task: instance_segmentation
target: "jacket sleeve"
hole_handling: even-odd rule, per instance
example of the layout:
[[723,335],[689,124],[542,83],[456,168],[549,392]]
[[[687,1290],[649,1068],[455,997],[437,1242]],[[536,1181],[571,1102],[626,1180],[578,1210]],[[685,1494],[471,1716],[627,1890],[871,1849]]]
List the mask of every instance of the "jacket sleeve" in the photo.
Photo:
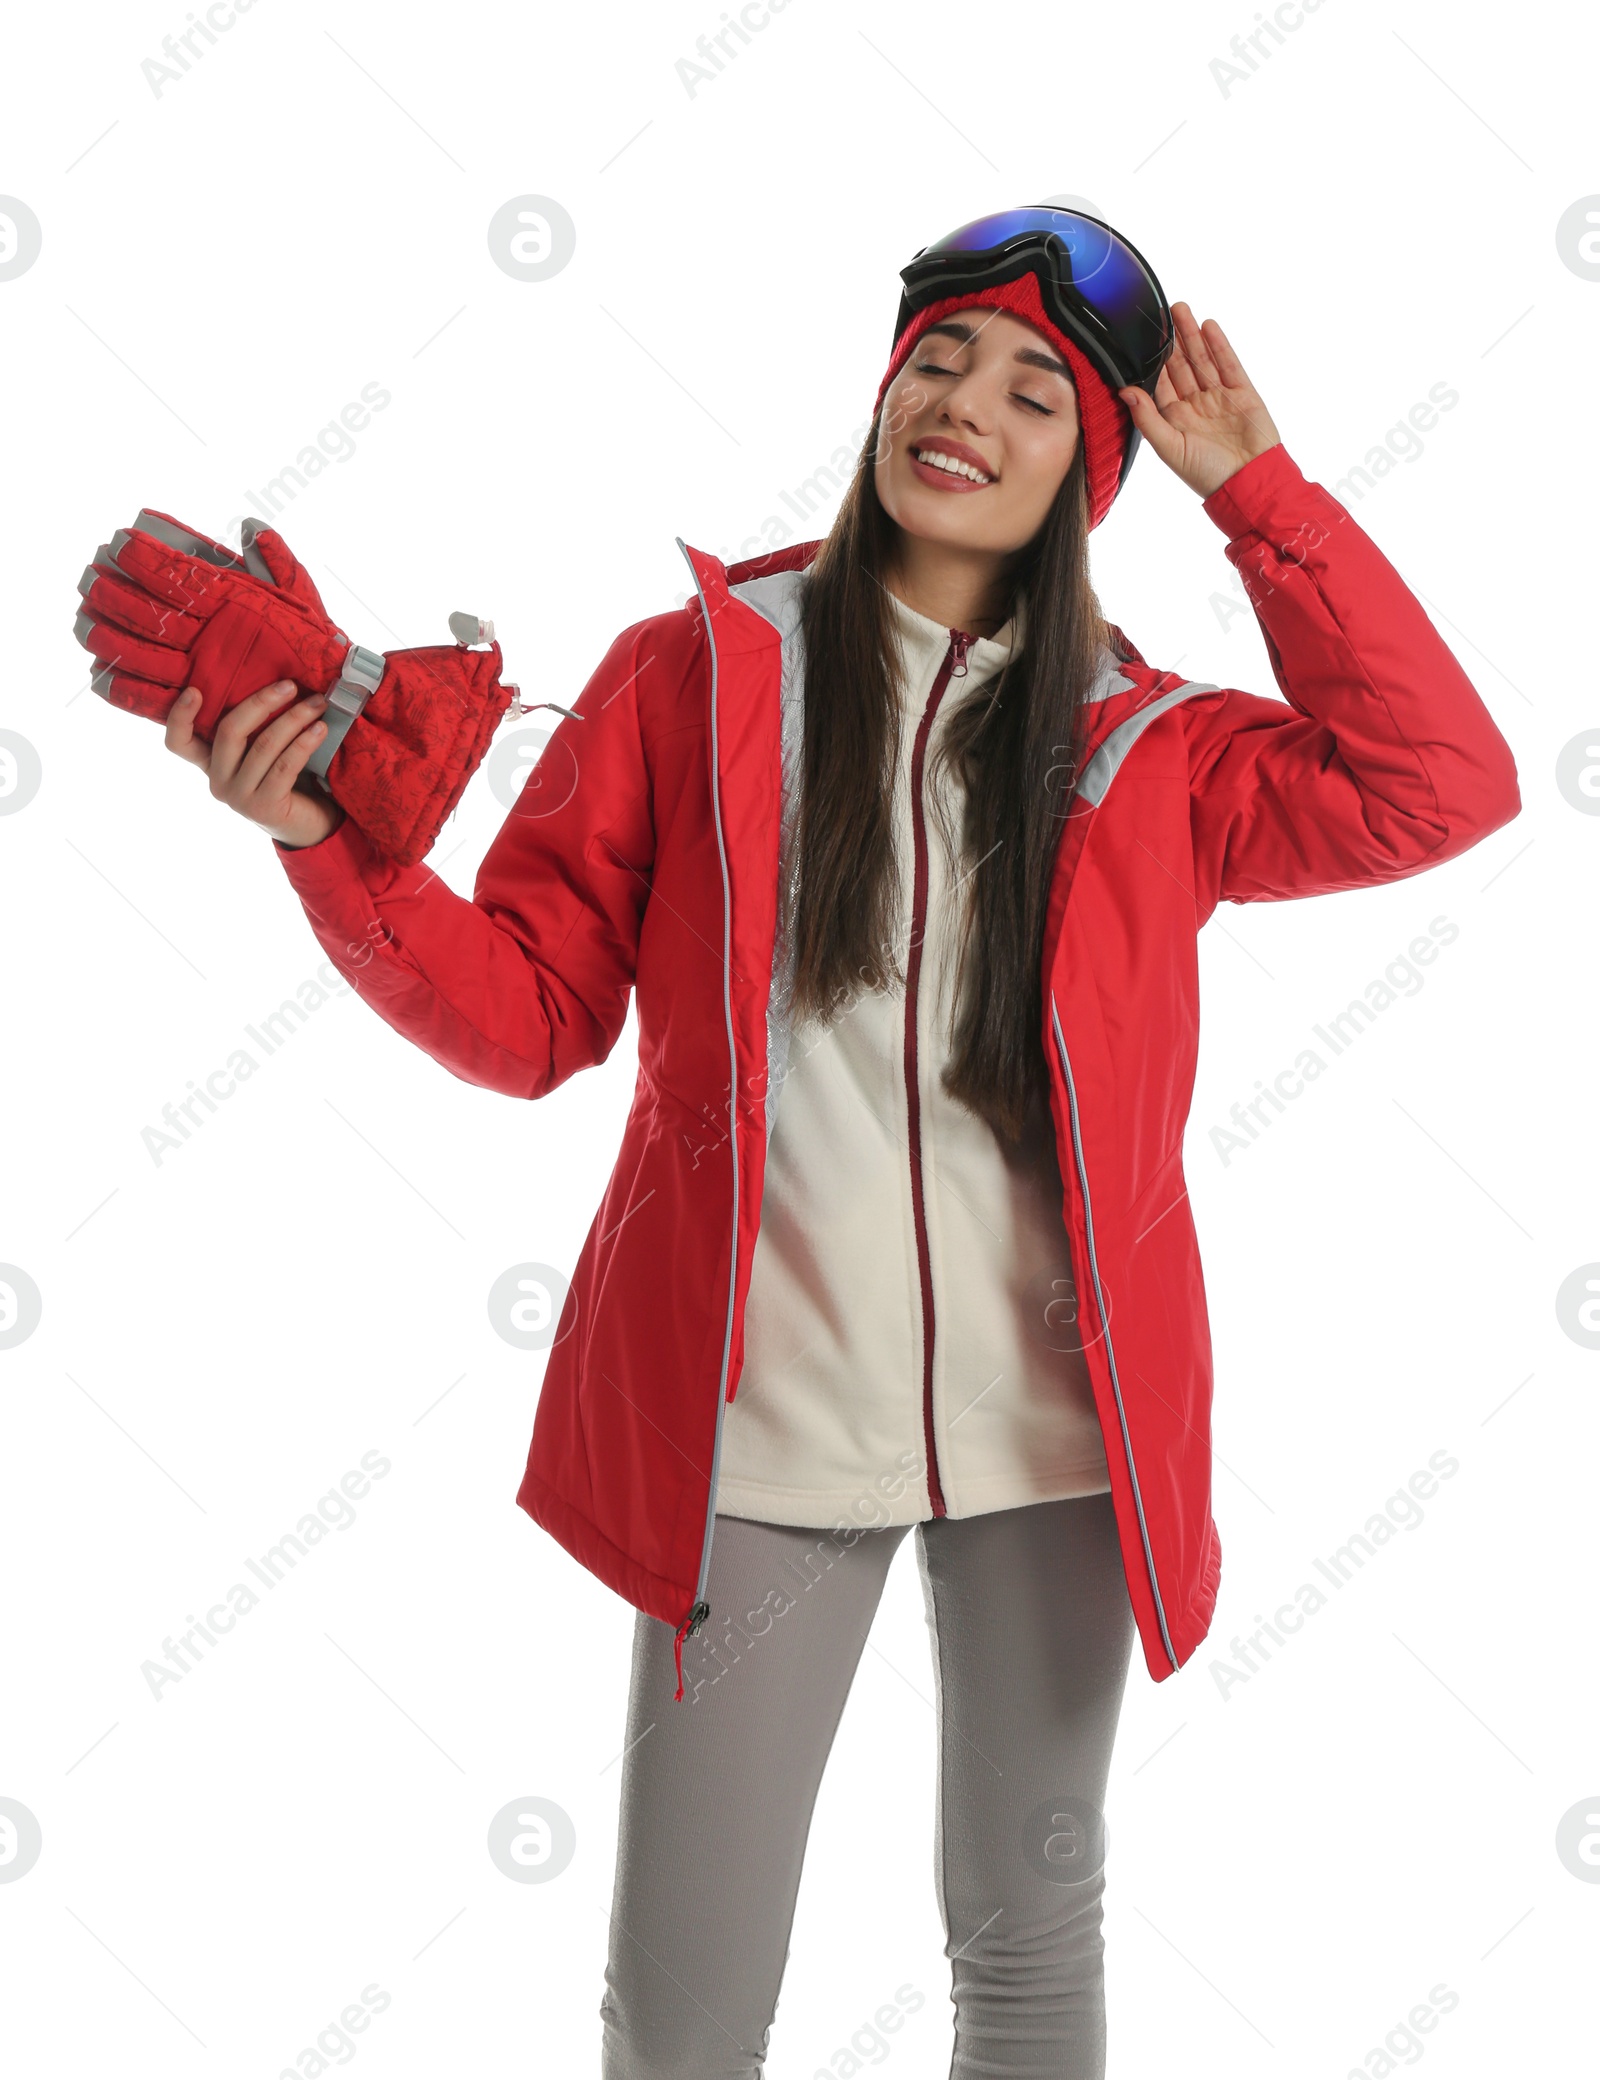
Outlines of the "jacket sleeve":
[[274,848],[331,962],[379,1017],[464,1081],[515,1096],[535,1098],[609,1055],[625,1020],[654,858],[650,789],[639,715],[642,623],[618,637],[574,705],[580,720],[561,719],[480,866],[471,902],[454,892],[425,863],[403,868],[376,850],[348,817],[327,838],[307,848]]
[[1202,922],[1221,900],[1243,903],[1324,893],[1403,878],[1452,858],[1519,814],[1521,803],[1513,755],[1479,696],[1399,575],[1349,513],[1319,484],[1307,480],[1280,443],[1253,458],[1204,501],[1204,511],[1229,536],[1225,554],[1239,572],[1257,617],[1284,704],[1234,689],[1192,699],[1182,707],[1188,736],[1196,896]]

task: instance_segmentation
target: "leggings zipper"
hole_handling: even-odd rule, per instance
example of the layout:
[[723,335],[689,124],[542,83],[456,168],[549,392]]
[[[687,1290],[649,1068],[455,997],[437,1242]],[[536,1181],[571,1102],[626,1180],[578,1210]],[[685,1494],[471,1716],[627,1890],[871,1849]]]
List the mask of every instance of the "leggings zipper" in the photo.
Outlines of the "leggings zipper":
[[914,866],[912,905],[905,992],[904,1056],[911,1191],[922,1321],[922,1417],[929,1503],[935,1519],[947,1514],[937,1459],[933,1418],[934,1299],[923,1180],[917,1042],[919,983],[929,895],[929,868],[923,792],[926,747],[935,713],[952,677],[965,676],[972,637],[952,628],[948,647],[925,704],[913,743],[910,776]]

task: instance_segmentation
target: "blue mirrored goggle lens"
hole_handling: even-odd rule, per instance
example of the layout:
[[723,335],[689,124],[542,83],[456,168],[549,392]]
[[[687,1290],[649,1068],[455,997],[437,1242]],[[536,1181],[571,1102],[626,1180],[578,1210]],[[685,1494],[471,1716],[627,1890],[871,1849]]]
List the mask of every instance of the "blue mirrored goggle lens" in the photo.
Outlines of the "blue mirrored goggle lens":
[[981,252],[1027,234],[1054,233],[1069,253],[1072,286],[1116,328],[1162,327],[1160,303],[1146,270],[1117,236],[1100,223],[1066,210],[1041,206],[1001,212],[966,225],[930,246],[919,258]]

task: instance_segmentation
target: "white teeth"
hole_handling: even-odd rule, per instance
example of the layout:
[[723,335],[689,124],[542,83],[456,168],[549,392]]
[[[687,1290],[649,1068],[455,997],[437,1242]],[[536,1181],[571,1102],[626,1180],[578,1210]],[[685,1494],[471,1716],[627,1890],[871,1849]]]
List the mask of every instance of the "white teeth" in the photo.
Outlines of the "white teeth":
[[945,455],[942,451],[927,449],[915,451],[917,458],[926,465],[942,469],[948,473],[962,475],[977,483],[984,484],[994,481],[990,475],[977,469],[970,465]]

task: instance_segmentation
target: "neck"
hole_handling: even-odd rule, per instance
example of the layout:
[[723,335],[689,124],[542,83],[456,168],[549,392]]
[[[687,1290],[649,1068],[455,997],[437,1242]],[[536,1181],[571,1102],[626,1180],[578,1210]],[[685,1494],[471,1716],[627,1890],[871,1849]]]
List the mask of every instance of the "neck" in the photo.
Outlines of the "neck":
[[889,590],[908,608],[939,624],[979,637],[994,635],[1005,623],[1009,601],[1004,557],[992,551],[978,551],[910,535],[901,530],[894,559],[885,575]]

